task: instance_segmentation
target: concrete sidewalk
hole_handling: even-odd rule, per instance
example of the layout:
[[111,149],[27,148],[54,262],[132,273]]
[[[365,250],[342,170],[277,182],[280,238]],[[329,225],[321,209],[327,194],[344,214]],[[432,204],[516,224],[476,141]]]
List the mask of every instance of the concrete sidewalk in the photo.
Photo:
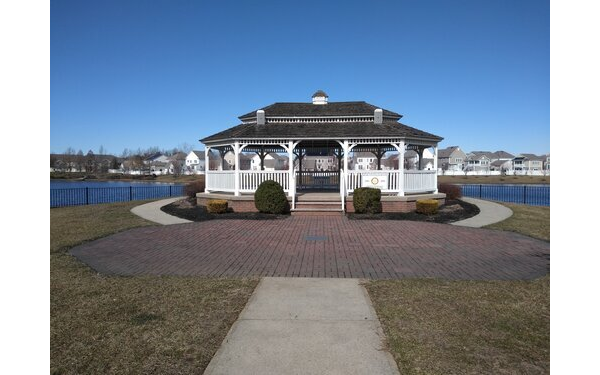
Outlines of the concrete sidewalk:
[[505,220],[513,215],[513,211],[507,207],[494,202],[473,198],[463,197],[462,200],[468,203],[475,204],[480,209],[480,213],[477,215],[468,219],[451,223],[453,225],[477,228]]
[[263,278],[238,319],[234,324],[204,374],[279,374],[399,374],[397,366],[390,353],[386,351],[383,332],[366,291],[356,279],[290,278]]
[[164,225],[179,224],[186,223],[190,223],[191,221],[184,219],[179,218],[168,214],[160,210],[161,207],[181,199],[184,197],[173,197],[175,198],[170,198],[152,202],[131,208],[131,212],[147,220],[158,223]]

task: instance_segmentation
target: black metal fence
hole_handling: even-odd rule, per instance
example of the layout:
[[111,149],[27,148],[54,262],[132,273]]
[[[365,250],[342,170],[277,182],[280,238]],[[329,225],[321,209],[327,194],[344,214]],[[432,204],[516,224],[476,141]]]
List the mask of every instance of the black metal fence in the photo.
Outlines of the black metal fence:
[[506,185],[470,184],[461,186],[463,196],[503,202],[529,205],[544,206],[550,206],[550,185]]
[[160,186],[100,187],[66,188],[50,189],[50,200],[51,208],[59,207],[85,205],[105,203],[122,202],[129,201],[162,198],[180,196],[185,194],[185,185],[164,185]]

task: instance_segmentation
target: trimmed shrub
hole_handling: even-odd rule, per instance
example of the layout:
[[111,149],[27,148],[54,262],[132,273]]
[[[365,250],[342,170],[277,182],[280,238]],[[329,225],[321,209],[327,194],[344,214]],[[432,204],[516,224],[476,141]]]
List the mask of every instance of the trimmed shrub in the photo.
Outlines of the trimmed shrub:
[[426,199],[422,200],[417,200],[416,203],[416,212],[422,214],[430,215],[435,214],[438,212],[438,206],[439,204],[437,200],[433,199]]
[[380,189],[370,188],[358,188],[354,190],[353,198],[353,202],[354,208],[356,213],[369,213],[373,214],[382,212],[381,197],[381,193]]
[[458,185],[448,184],[444,183],[438,185],[438,192],[446,194],[446,199],[452,200],[457,199],[462,197],[462,190],[460,186]]
[[289,212],[289,204],[284,191],[281,185],[275,181],[271,180],[267,180],[260,184],[256,191],[254,196],[255,206],[260,213],[281,214]]
[[185,187],[185,193],[188,197],[192,198],[196,198],[196,194],[202,192],[204,192],[205,188],[205,184],[204,180],[199,180],[188,183]]
[[228,208],[228,202],[229,201],[216,199],[212,199],[208,201],[207,206],[207,210],[209,213],[213,213],[217,214],[226,213]]

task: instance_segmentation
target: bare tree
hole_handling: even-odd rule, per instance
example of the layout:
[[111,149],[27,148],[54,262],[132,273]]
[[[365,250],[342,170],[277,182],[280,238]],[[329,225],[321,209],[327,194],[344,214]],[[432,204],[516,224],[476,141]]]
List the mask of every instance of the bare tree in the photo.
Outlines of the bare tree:
[[113,157],[111,163],[111,168],[114,169],[119,169],[120,166],[119,165],[118,159],[115,157]]
[[86,155],[85,158],[85,168],[86,172],[91,173],[96,172],[96,159],[94,154],[92,150],[89,150]]
[[104,155],[106,154],[106,150],[103,145],[100,145],[98,152],[98,155]]
[[183,143],[178,145],[177,148],[179,151],[184,153],[188,154],[193,150],[193,146],[191,145],[186,142]]
[[85,164],[85,158],[82,150],[80,149],[77,153],[75,157],[75,165],[78,171],[81,172],[83,171]]

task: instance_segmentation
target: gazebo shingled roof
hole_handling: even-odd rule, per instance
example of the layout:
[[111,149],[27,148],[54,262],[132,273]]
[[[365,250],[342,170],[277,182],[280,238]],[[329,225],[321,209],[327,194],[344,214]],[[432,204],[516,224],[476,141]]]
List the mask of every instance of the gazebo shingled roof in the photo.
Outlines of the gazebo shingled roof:
[[[361,101],[351,101],[349,102],[333,102],[323,105],[315,105],[311,103],[297,102],[278,102],[259,109],[265,111],[265,116],[291,117],[314,116],[373,116],[374,110],[380,107]],[[383,109],[383,116],[400,119],[403,116],[390,110]],[[256,118],[256,110],[237,117],[241,120]]]
[[424,138],[436,142],[440,142],[443,138],[394,121],[385,121],[381,124],[376,124],[372,122],[362,122],[304,123],[267,123],[263,125],[258,125],[254,123],[246,124],[241,124],[205,138],[200,141],[204,143],[234,139],[295,138],[300,139],[323,138],[353,138],[378,137],[393,138]]

